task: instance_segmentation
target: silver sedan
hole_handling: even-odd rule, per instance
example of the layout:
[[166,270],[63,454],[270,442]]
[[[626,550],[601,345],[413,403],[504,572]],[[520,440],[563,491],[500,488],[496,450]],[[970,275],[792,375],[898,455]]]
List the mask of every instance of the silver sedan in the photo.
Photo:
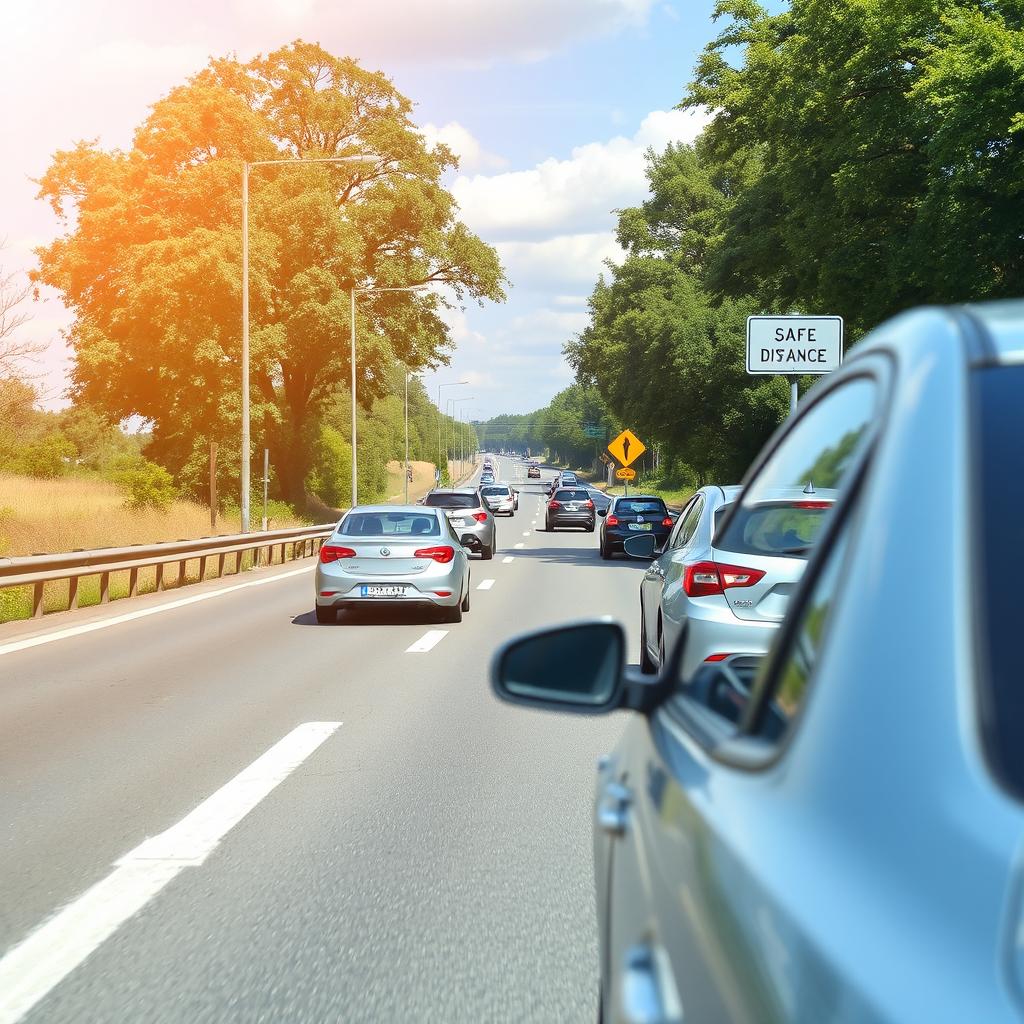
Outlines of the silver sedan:
[[469,608],[470,574],[468,554],[443,510],[418,506],[385,506],[359,506],[345,514],[321,549],[315,575],[316,615],[318,623],[336,622],[339,610],[368,605],[407,606],[411,609],[441,609],[446,621],[458,622]]

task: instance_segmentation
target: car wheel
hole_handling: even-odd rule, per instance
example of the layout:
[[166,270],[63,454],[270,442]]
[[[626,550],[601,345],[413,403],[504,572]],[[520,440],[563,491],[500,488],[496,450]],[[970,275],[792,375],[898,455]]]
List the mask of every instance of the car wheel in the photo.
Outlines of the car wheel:
[[481,552],[481,556],[482,560],[492,560],[496,547],[496,539],[490,546],[482,547]]
[[316,619],[319,624],[333,624],[337,623],[337,612],[335,608],[322,606],[317,605],[315,609],[316,615]]
[[591,524],[586,527],[586,532],[591,532],[591,533],[595,531],[595,524]]
[[666,664],[666,659],[664,635],[662,626],[659,620],[659,641],[658,645],[659,653],[659,663],[657,667],[660,671]]
[[468,581],[461,605],[461,612],[467,612],[470,610],[470,589],[471,583]]
[[443,609],[443,621],[451,623],[457,623],[462,621],[463,615],[462,603]]
[[648,648],[646,630],[646,622],[644,614],[643,603],[641,599],[640,611],[641,615],[641,635],[639,665],[641,671],[645,673],[652,674],[658,672],[658,667],[654,662],[649,653]]
[[602,538],[600,542],[600,554],[601,558],[607,560],[611,558],[611,551],[604,538]]

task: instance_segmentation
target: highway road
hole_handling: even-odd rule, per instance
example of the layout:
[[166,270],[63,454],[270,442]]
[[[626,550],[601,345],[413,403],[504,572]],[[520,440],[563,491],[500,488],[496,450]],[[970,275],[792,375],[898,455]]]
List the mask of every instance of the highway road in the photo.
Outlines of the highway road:
[[539,483],[526,480],[524,464],[501,458],[498,475],[522,490],[519,514],[498,522],[499,552],[492,562],[472,561],[472,608],[461,624],[410,622],[382,614],[346,625],[315,625],[311,560],[98,609],[0,628],[0,951],[0,1023],[28,1022],[485,1021],[591,1022],[596,1018],[597,972],[590,820],[595,758],[615,743],[623,718],[583,719],[541,714],[498,704],[489,691],[487,664],[497,644],[523,630],[572,618],[610,614],[629,624],[631,652],[638,648],[637,597],[642,563],[600,561],[595,533],[545,533]]

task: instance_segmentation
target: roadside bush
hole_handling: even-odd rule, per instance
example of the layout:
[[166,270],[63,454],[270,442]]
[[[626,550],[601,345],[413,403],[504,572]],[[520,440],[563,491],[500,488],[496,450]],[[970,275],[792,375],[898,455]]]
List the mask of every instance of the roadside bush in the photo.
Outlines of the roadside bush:
[[59,432],[54,432],[26,445],[16,456],[12,464],[13,471],[32,477],[51,479],[64,475],[73,462],[76,452],[75,446],[69,439]]
[[127,506],[133,509],[154,508],[164,512],[169,509],[176,496],[173,476],[161,466],[144,459],[121,458],[115,462],[109,477],[125,493]]

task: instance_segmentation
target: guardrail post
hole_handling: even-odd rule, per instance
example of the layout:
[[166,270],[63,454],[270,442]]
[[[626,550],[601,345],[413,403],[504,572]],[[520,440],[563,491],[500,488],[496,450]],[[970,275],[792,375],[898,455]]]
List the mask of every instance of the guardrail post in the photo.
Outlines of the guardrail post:
[[105,604],[109,602],[109,582],[110,576],[109,572],[100,573],[100,603]]
[[134,597],[138,596],[138,568],[134,567],[129,572],[129,596]]
[[185,582],[186,561],[183,560],[178,562],[177,585],[179,587]]
[[282,541],[281,547],[281,551],[280,562],[283,564],[286,560],[285,555],[286,547],[286,543]]
[[218,578],[224,576],[226,555],[223,552],[218,555],[218,561],[217,574]]
[[69,577],[69,588],[68,607],[70,611],[78,608],[78,591],[79,577]]
[[156,569],[156,575],[155,588],[156,592],[162,592],[164,589],[164,563],[158,562],[155,567]]
[[202,556],[200,559],[199,578],[200,582],[204,581],[206,576],[207,560],[206,556]]
[[33,587],[32,612],[33,618],[43,617],[43,596],[44,584],[41,582],[36,582]]

